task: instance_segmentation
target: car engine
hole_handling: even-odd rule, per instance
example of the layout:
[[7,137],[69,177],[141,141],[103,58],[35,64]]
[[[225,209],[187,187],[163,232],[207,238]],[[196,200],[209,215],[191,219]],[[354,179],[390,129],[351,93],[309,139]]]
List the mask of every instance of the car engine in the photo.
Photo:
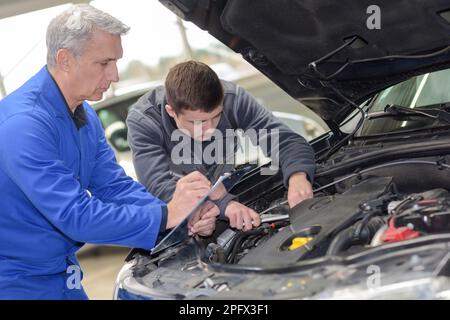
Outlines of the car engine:
[[208,243],[204,251],[203,259],[209,262],[273,268],[291,264],[301,260],[330,256],[348,255],[388,243],[392,243],[417,238],[426,235],[450,231],[450,194],[446,189],[438,188],[417,193],[403,194],[398,191],[392,177],[369,177],[359,181],[354,181],[340,193],[320,196],[314,199],[305,201],[291,210],[279,199],[262,206],[261,199],[249,205],[254,209],[265,212],[261,216],[263,222],[259,227],[249,231],[243,232],[228,228],[222,231],[213,242]]
[[[157,254],[142,250],[133,250],[127,259],[129,273],[125,272],[121,275],[127,288],[160,299],[235,298],[260,299],[323,298],[364,297],[368,298],[405,297],[409,298],[448,297],[450,285],[450,191],[450,173],[445,157],[429,157],[394,161],[357,169],[352,174],[326,176],[319,171],[318,178],[314,185],[314,198],[302,202],[290,209],[286,202],[286,190],[279,175],[263,176],[257,170],[246,175],[231,191],[243,203],[260,213],[262,224],[249,231],[241,231],[231,228],[226,220],[218,220],[214,234],[208,237],[194,236]],[[381,284],[370,279],[376,279],[376,272],[382,275]]]

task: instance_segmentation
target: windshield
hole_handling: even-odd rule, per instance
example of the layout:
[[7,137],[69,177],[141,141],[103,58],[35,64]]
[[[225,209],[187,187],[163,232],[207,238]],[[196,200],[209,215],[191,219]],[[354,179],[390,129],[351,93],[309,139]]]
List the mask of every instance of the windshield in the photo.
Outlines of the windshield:
[[[418,76],[388,88],[380,92],[370,106],[369,115],[378,112],[383,112],[387,105],[395,105],[413,109],[416,108],[437,108],[442,104],[450,102],[450,92],[449,88],[450,82],[450,69],[439,71]],[[442,123],[438,122],[431,118],[406,115],[399,117],[395,117],[389,115],[385,117],[370,118],[364,123],[357,136],[363,136],[419,129],[434,126],[442,125]]]

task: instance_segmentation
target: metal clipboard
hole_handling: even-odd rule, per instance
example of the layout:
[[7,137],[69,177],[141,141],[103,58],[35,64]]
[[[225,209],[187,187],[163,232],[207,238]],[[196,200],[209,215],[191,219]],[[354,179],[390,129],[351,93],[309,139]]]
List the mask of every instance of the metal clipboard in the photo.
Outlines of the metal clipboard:
[[197,203],[187,216],[174,228],[151,250],[151,254],[155,254],[165,249],[175,245],[183,241],[189,237],[188,232],[187,226],[190,218],[201,208],[201,206],[205,204],[211,194],[216,191],[216,190],[223,181],[231,176],[231,173],[225,173],[224,175],[220,176],[213,186],[210,189],[206,195],[197,202]]

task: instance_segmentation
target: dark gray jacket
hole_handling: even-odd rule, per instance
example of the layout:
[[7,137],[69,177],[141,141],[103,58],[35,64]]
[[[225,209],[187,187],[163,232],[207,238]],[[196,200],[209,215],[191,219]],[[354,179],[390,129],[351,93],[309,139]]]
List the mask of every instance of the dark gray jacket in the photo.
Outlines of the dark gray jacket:
[[[167,202],[171,199],[174,192],[177,179],[169,171],[173,171],[184,175],[198,169],[205,174],[205,169],[201,166],[192,164],[174,165],[171,159],[171,151],[178,142],[171,141],[172,132],[177,129],[175,123],[165,110],[166,100],[164,87],[160,86],[152,90],[140,98],[131,109],[127,118],[128,132],[128,140],[133,152],[133,161],[138,179],[152,194]],[[257,131],[261,129],[279,129],[279,162],[282,170],[284,183],[287,187],[289,177],[296,172],[305,172],[312,183],[315,168],[314,155],[312,148],[305,139],[291,130],[270,112],[259,104],[252,96],[243,89],[230,82],[222,81],[224,92],[223,113],[217,128],[225,135],[226,129],[241,129],[245,130],[253,128]],[[229,196],[219,204],[222,214],[231,197]],[[226,166],[222,171],[229,170]]]

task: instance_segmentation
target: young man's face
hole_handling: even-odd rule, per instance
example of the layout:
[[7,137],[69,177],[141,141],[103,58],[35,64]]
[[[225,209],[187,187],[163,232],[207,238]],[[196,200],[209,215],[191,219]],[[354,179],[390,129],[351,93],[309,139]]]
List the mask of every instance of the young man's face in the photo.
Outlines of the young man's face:
[[82,54],[78,57],[72,57],[71,62],[70,74],[71,90],[72,96],[79,101],[87,100],[94,101],[98,101],[103,97],[103,93],[107,91],[111,83],[118,81],[117,60],[121,58],[123,54],[120,36],[115,36],[102,31],[96,31],[86,45]]
[[166,110],[170,116],[174,119],[177,125],[178,129],[183,129],[187,130],[189,134],[194,140],[201,141],[205,141],[210,139],[214,131],[218,126],[223,109],[223,106],[218,106],[210,112],[206,112],[199,110],[184,110],[177,114],[170,105],[166,105]]

